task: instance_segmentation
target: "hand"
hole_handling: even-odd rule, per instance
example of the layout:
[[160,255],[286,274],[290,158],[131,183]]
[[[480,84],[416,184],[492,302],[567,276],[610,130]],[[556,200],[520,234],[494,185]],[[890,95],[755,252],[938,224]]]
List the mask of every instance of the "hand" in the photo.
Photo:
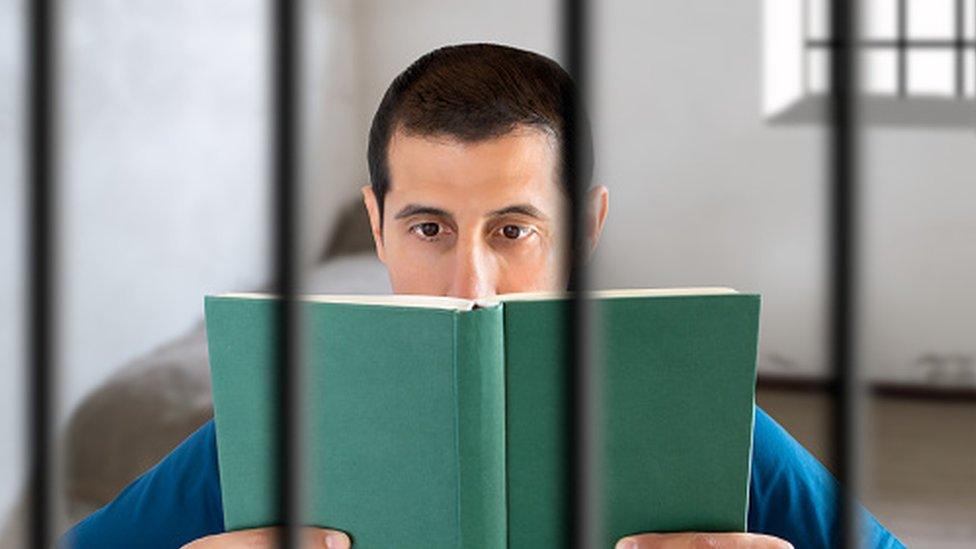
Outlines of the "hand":
[[794,549],[791,543],[773,536],[744,533],[678,533],[676,534],[644,534],[629,536],[620,540],[616,545],[615,549]]
[[[181,549],[214,549],[229,548],[264,549],[276,549],[278,540],[279,528],[259,528],[257,529],[243,530],[204,537],[185,545]],[[303,542],[302,547],[309,549],[348,549],[352,546],[349,538],[344,532],[317,528],[308,527],[302,529]]]

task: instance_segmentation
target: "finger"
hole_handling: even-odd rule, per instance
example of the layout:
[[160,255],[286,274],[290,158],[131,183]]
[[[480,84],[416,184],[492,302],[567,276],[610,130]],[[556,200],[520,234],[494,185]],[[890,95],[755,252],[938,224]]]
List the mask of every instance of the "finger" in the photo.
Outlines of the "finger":
[[305,543],[304,547],[315,549],[351,549],[351,541],[346,533],[336,530],[313,528],[309,527],[304,529],[304,539]]
[[216,534],[195,540],[183,546],[182,549],[218,549],[228,547],[252,548],[273,547],[277,540],[276,528],[259,528]]
[[766,535],[742,533],[680,533],[676,534],[644,534],[625,537],[618,542],[614,549],[793,549],[793,545],[782,539]]
[[[222,548],[251,549],[276,549],[279,543],[280,535],[280,528],[260,528],[230,532],[202,538],[184,546],[183,549],[218,549]],[[339,531],[305,526],[302,530],[303,549],[351,549],[351,541],[346,533]]]

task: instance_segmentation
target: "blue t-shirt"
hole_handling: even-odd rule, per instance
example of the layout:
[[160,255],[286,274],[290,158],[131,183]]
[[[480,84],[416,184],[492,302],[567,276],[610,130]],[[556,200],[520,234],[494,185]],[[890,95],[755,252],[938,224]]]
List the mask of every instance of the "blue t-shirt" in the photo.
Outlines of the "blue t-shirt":
[[[76,525],[61,541],[64,547],[91,548],[177,548],[195,539],[224,531],[214,426],[212,420],[196,431],[159,463],[132,483],[111,502]],[[838,486],[832,475],[775,421],[757,406],[755,418],[748,531],[773,535],[788,540],[797,548],[838,547],[834,503]],[[862,507],[864,530],[864,547],[895,548],[905,547]]]

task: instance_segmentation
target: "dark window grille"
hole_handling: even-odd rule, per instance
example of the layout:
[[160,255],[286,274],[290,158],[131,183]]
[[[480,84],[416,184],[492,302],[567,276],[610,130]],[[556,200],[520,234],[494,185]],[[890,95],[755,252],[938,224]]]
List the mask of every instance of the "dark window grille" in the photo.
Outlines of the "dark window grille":
[[[895,53],[895,95],[904,98],[925,94],[910,92],[909,81],[914,71],[909,62],[910,54],[921,51],[942,52],[952,55],[952,69],[953,94],[958,100],[976,94],[976,89],[967,93],[967,77],[976,80],[976,63],[966,63],[967,52],[973,52],[973,57],[976,61],[976,36],[966,36],[966,21],[976,21],[976,4],[971,4],[964,0],[953,0],[951,4],[928,4],[927,9],[951,8],[952,30],[943,38],[913,38],[908,34],[912,19],[908,7],[909,0],[885,0],[891,2],[895,15],[894,35],[890,38],[870,38],[858,40],[858,53],[865,51],[886,51]],[[827,59],[834,42],[830,36],[818,37],[811,36],[811,9],[826,8],[828,3],[814,0],[804,0],[802,10],[803,54],[803,89],[805,96],[814,93],[810,84],[810,56],[822,53]],[[871,17],[871,13],[862,13],[862,20]]]

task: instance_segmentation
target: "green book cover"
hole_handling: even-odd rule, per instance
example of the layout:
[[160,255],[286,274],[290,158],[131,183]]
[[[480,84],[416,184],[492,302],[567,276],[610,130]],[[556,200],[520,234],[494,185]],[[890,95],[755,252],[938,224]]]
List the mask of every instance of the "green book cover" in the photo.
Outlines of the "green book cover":
[[[356,547],[560,547],[568,544],[566,437],[570,419],[565,321],[570,306],[566,296],[522,294],[482,302],[421,296],[311,296],[301,299],[305,417],[307,523],[349,532]],[[621,536],[642,532],[746,530],[760,297],[718,288],[676,290],[609,291],[592,293],[594,377],[598,382],[597,502],[601,538],[609,548]],[[274,439],[276,301],[255,293],[206,297],[206,320],[212,377],[221,489],[227,530],[276,525]]]

